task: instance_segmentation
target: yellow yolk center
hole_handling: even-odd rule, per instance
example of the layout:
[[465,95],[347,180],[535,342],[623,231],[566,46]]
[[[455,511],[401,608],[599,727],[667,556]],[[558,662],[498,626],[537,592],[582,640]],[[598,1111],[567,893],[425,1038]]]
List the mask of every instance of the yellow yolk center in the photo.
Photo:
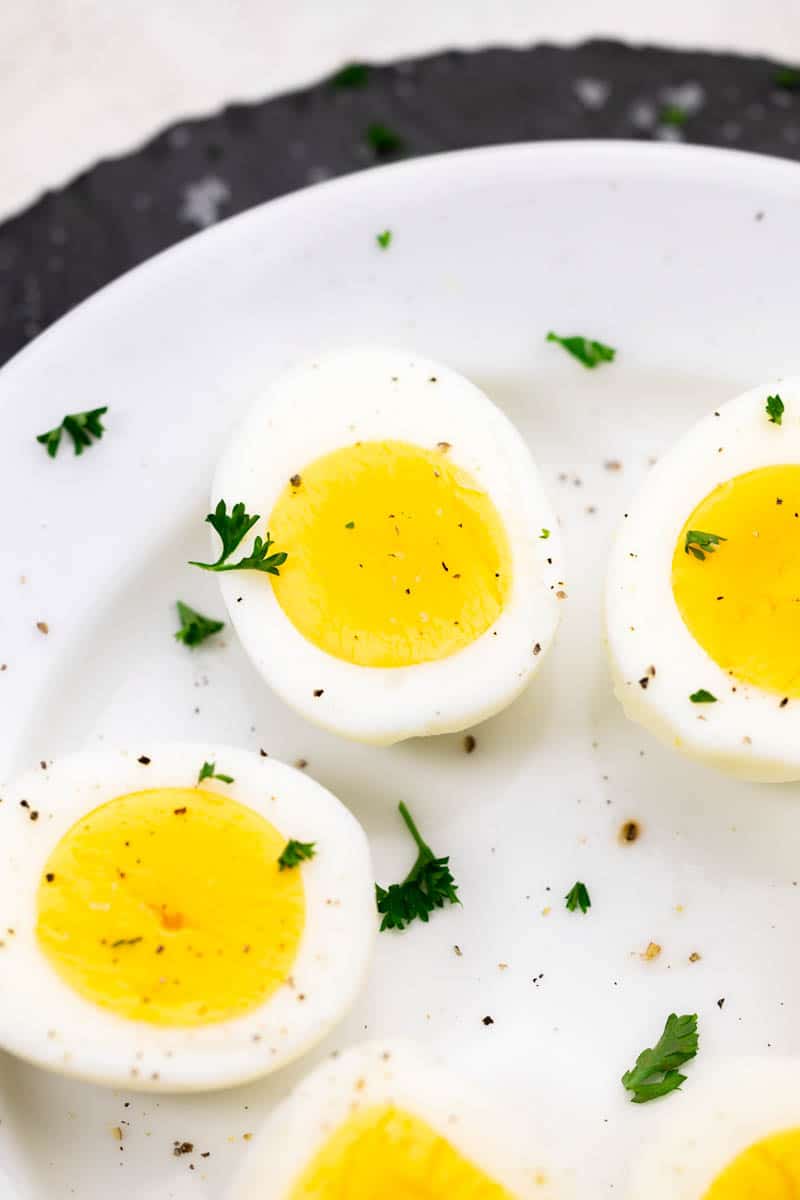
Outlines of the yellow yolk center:
[[211,790],[163,788],[119,796],[81,818],[61,839],[47,861],[37,895],[37,935],[40,948],[61,978],[84,998],[120,1016],[163,1026],[194,1026],[241,1016],[264,1002],[289,977],[304,927],[306,902],[300,869],[280,871],[277,860],[287,840],[266,820],[251,809]]
[[305,637],[330,655],[366,667],[401,667],[446,658],[474,641],[499,618],[511,588],[510,550],[505,530],[492,500],[470,474],[449,462],[446,444],[432,451],[397,441],[357,443],[321,457],[305,467],[283,491],[269,519],[269,529],[278,549],[287,550],[289,558],[272,586],[285,614]]
[[744,1150],[716,1178],[701,1200],[795,1200],[800,1194],[800,1129],[794,1129],[767,1137]]
[[288,1200],[452,1200],[513,1200],[511,1193],[473,1164],[425,1122],[411,1114],[387,1104],[369,1108],[349,1118],[332,1136],[312,1160],[289,1194]]
[[[682,531],[674,552],[672,571],[673,594],[682,617],[691,634],[716,663],[736,679],[788,697],[800,697],[800,464],[764,467],[736,477],[718,486],[692,512]],[[726,540],[704,550],[704,560],[684,551],[688,531],[723,536]]]

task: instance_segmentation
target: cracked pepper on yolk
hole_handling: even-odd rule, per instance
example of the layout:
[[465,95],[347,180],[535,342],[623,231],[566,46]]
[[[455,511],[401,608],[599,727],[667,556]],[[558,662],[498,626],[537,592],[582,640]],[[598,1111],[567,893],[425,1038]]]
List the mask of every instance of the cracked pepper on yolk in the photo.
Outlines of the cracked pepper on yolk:
[[82,817],[62,837],[46,863],[37,895],[37,936],[40,948],[63,981],[86,999],[119,1016],[163,1026],[194,1026],[241,1016],[263,1003],[290,975],[305,922],[305,897],[301,870],[280,871],[277,861],[287,839],[254,810],[212,790],[161,788],[119,796]]
[[288,1200],[391,1200],[503,1200],[513,1200],[512,1194],[474,1165],[423,1120],[390,1104],[369,1108],[352,1116],[338,1128],[313,1158],[289,1194]]
[[[766,466],[736,477],[718,486],[694,509],[681,533],[672,559],[672,592],[682,617],[691,634],[717,664],[739,680],[785,696],[800,697],[800,465]],[[710,533],[726,538],[700,561],[684,549],[688,530]]]
[[800,1193],[800,1129],[793,1129],[770,1136],[750,1146],[735,1158],[716,1178],[701,1200],[796,1200]]
[[290,554],[273,586],[282,609],[304,637],[332,656],[366,667],[402,667],[445,658],[473,642],[497,620],[507,601],[511,586],[511,561],[507,535],[493,501],[470,474],[449,461],[447,445],[430,451],[401,441],[360,442],[327,454],[306,465],[281,494],[267,524],[276,545]]

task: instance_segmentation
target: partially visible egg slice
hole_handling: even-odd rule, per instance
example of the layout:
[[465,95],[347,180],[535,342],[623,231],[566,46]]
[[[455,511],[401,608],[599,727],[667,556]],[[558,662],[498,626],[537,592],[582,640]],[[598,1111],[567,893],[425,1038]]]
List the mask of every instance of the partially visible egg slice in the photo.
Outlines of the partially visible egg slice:
[[646,726],[669,745],[727,771],[757,781],[800,780],[800,378],[752,390],[714,411],[692,428],[653,468],[638,496],[632,499],[612,552],[607,583],[607,630],[616,691],[628,716]]
[[78,753],[24,776],[0,790],[0,1046],[39,1065],[96,1082],[154,1091],[203,1090],[231,1085],[272,1071],[311,1047],[344,1015],[362,986],[376,929],[373,874],[365,834],[343,804],[304,773],[233,747],[176,744],[151,747],[145,755],[113,751]]
[[324,356],[277,379],[247,417],[222,460],[213,482],[212,503],[244,501],[247,511],[262,516],[250,536],[271,534],[275,551],[288,554],[277,579],[251,570],[220,574],[224,597],[241,642],[265,679],[292,707],[319,725],[361,741],[384,745],[412,736],[461,730],[508,705],[532,678],[552,640],[566,591],[557,523],[529,449],[509,421],[478,388],[450,368],[395,349],[355,349]]
[[327,1060],[304,1079],[281,1106],[274,1111],[250,1147],[246,1163],[227,1194],[226,1200],[365,1200],[399,1200],[404,1197],[427,1200],[550,1200],[565,1197],[564,1183],[546,1165],[532,1135],[531,1122],[495,1109],[486,1094],[452,1077],[407,1043],[388,1041],[364,1044]]
[[635,1158],[629,1200],[793,1200],[800,1192],[800,1097],[798,1093],[800,1061],[794,1058],[775,1059],[751,1058],[710,1067],[704,1079],[692,1076],[692,1086],[681,1093],[679,1104],[671,1105],[669,1114]]

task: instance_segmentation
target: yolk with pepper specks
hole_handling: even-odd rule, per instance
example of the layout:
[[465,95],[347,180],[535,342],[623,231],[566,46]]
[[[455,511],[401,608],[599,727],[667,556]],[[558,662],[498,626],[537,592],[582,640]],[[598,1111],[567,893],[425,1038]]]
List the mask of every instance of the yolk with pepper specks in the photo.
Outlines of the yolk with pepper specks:
[[[694,510],[683,527],[672,560],[672,585],[675,602],[689,631],[711,658],[736,679],[784,696],[800,697],[800,464],[763,467],[735,477],[716,487]],[[688,530],[710,533],[726,538],[701,560],[684,550]]]
[[162,1026],[195,1026],[242,1016],[264,1002],[290,975],[305,924],[305,899],[302,869],[280,871],[277,860],[288,839],[256,811],[210,789],[162,788],[119,796],[84,816],[65,833],[46,862],[37,895],[37,937],[40,948],[58,975],[82,997],[119,1016]]
[[385,1200],[402,1197],[417,1200],[513,1200],[511,1193],[466,1158],[422,1119],[389,1104],[375,1106],[356,1113],[340,1126],[317,1153],[289,1194],[288,1200]]
[[268,522],[272,538],[290,556],[272,585],[283,611],[304,637],[332,656],[366,667],[401,667],[446,658],[474,641],[499,618],[511,590],[511,556],[505,528],[491,498],[470,474],[452,462],[446,449],[429,450],[399,441],[370,441],[344,447],[301,467],[297,487],[291,481],[279,497]]
[[800,1129],[793,1129],[772,1135],[750,1146],[735,1158],[716,1178],[701,1200],[795,1200],[800,1194]]

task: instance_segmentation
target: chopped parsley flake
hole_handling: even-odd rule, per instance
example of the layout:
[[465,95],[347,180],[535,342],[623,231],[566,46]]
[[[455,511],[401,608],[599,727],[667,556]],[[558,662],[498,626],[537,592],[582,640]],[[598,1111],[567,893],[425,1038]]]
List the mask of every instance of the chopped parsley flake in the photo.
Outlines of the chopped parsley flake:
[[715,551],[716,546],[728,540],[720,535],[696,530],[687,530],[685,537],[685,544],[684,549],[687,554],[691,553],[694,557],[701,561],[705,561],[706,553],[710,554]]
[[686,110],[679,105],[669,104],[662,108],[659,119],[662,126],[668,126],[679,128],[684,127],[688,119],[688,114]]
[[773,76],[773,82],[777,87],[789,90],[794,90],[800,88],[800,71],[795,67],[784,66],[777,69]]
[[290,838],[278,859],[279,869],[282,870],[295,868],[303,861],[310,860],[316,856],[315,842],[303,842]]
[[563,337],[551,331],[547,335],[546,342],[553,342],[560,345],[587,368],[592,369],[605,362],[611,362],[615,359],[616,350],[600,342],[580,336],[571,336]]
[[766,411],[770,422],[779,426],[782,424],[782,418],[785,410],[785,406],[779,394],[768,396],[766,403]]
[[185,645],[192,647],[198,645],[211,636],[224,628],[224,622],[204,616],[183,602],[178,600],[176,605],[181,626],[174,636]]
[[383,249],[388,249],[392,240],[392,231],[387,229],[376,235],[376,243]]
[[584,883],[577,881],[565,896],[566,908],[572,912],[579,908],[584,915],[591,906],[591,900],[587,889]]
[[60,425],[43,434],[37,436],[37,441],[45,446],[49,456],[53,458],[57,455],[63,432],[67,433],[73,443],[75,455],[81,455],[85,447],[92,445],[92,438],[100,439],[105,431],[101,419],[108,410],[107,405],[93,410],[65,415]]
[[656,1046],[645,1050],[639,1054],[634,1067],[622,1076],[622,1085],[632,1093],[631,1099],[633,1103],[645,1103],[658,1098],[680,1088],[686,1077],[677,1069],[697,1055],[698,1046],[697,1015],[678,1016],[673,1013],[667,1019],[664,1030]]
[[550,530],[546,528],[542,528],[541,532],[539,536],[541,540],[545,540],[549,539],[550,535]]
[[215,763],[204,762],[199,772],[197,782],[198,784],[207,779],[214,779],[229,784],[234,783],[234,778],[228,775],[217,772]]
[[702,688],[691,694],[689,698],[691,702],[696,704],[701,703],[716,703],[717,699],[714,695],[705,689]]
[[344,527],[349,530],[351,530],[356,527],[355,526],[355,522],[351,520],[351,521],[347,522]]
[[399,811],[418,849],[417,857],[410,871],[401,884],[391,884],[387,890],[376,884],[376,900],[378,912],[382,915],[381,931],[392,929],[403,930],[415,918],[427,923],[434,908],[442,908],[446,902],[460,903],[457,893],[457,886],[449,869],[449,857],[436,857],[419,832],[405,804],[400,802]]
[[381,123],[371,123],[365,131],[365,139],[377,157],[385,157],[402,150],[405,144],[403,138],[388,127]]
[[355,62],[346,65],[330,78],[331,86],[341,89],[356,89],[366,86],[369,76],[369,68],[364,64]]

